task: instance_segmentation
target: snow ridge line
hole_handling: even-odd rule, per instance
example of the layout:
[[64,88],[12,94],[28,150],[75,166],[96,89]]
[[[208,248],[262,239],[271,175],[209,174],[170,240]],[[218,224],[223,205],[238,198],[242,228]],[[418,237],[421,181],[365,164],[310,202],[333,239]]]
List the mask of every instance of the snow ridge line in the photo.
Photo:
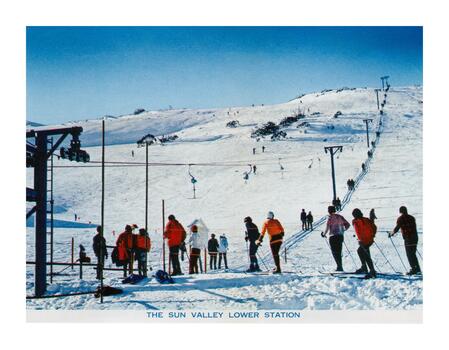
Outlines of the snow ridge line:
[[[354,190],[348,190],[343,198],[342,203],[342,209],[349,204],[353,194],[362,181],[365,177],[369,171],[371,162],[373,158],[368,157],[364,163],[366,168],[366,171],[360,171],[356,177],[354,181],[355,181]],[[295,247],[311,234],[315,230],[302,230],[287,238],[284,242],[282,250],[285,256],[286,252],[290,249]],[[376,132],[379,132],[379,137],[376,136],[374,143],[374,147],[371,147],[372,154],[374,155],[375,151],[384,128],[383,124],[384,124],[383,118],[384,112],[380,115],[379,122],[377,127]],[[317,221],[313,223],[314,229],[320,226],[327,220],[328,216],[326,214]],[[269,252],[263,255],[263,260],[269,260],[274,262],[272,256]]]

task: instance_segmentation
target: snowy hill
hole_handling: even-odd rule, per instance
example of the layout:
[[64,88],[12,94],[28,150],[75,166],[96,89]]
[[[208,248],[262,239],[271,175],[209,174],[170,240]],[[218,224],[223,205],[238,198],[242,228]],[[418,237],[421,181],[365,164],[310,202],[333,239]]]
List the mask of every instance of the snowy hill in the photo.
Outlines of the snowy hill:
[[[325,216],[327,207],[332,198],[329,154],[324,154],[324,146],[341,145],[344,151],[336,156],[337,195],[343,198],[347,192],[346,179],[358,177],[361,164],[368,158],[364,119],[372,118],[370,137],[373,141],[380,118],[373,89],[347,89],[306,95],[283,104],[268,106],[234,107],[222,109],[157,111],[106,119],[106,160],[113,163],[106,170],[105,238],[111,245],[127,223],[144,224],[145,176],[145,150],[137,148],[135,142],[149,132],[155,136],[175,134],[179,137],[175,142],[149,146],[149,159],[152,164],[149,173],[149,231],[154,244],[149,258],[155,270],[161,267],[161,200],[165,199],[167,215],[173,213],[185,226],[200,217],[214,234],[226,233],[230,242],[229,265],[233,272],[181,277],[175,287],[161,286],[151,281],[122,296],[113,298],[122,302],[116,307],[113,302],[100,307],[141,308],[151,299],[152,307],[177,309],[196,308],[261,308],[328,309],[413,308],[422,305],[422,281],[376,279],[372,281],[346,280],[320,275],[319,271],[335,268],[329,250],[319,233],[324,228],[320,225],[310,234],[300,234],[299,213],[302,208],[312,212],[316,221]],[[422,88],[418,87],[390,88],[384,110],[383,129],[367,174],[361,178],[358,186],[341,213],[350,221],[352,208],[358,207],[367,215],[370,208],[375,208],[378,219],[379,232],[376,240],[396,270],[404,269],[385,232],[394,226],[399,206],[406,205],[415,217],[422,233]],[[101,119],[63,125],[81,125],[84,130],[80,141],[91,156],[92,164],[81,164],[55,159],[55,204],[59,211],[54,216],[59,220],[73,222],[75,213],[80,217],[81,223],[100,223],[101,176],[97,161],[101,160],[100,137]],[[238,273],[247,263],[243,218],[249,214],[260,228],[268,210],[272,210],[285,227],[287,241],[303,235],[289,251],[285,270],[296,273],[279,276],[250,276]],[[56,228],[56,260],[68,261],[71,237],[88,248],[88,255],[93,256],[91,249],[92,229],[67,227]],[[269,121],[277,123],[299,111],[306,116],[282,130],[288,135],[279,141],[251,138],[252,131]],[[28,308],[97,308],[101,306],[88,295],[47,301],[28,301]],[[96,284],[93,270],[80,283],[74,270],[72,275],[55,277],[56,284],[49,287],[52,292],[94,288]],[[388,273],[392,270],[378,250],[371,251],[380,271]],[[356,242],[351,228],[346,235],[346,243],[357,263]],[[33,231],[28,229],[27,258],[33,260]],[[119,284],[120,273],[107,272],[106,283]],[[32,293],[32,266],[27,271],[27,290]],[[250,170],[249,164],[258,166],[256,174],[251,173],[247,181],[242,176]],[[189,172],[198,180],[194,200]],[[262,246],[260,253],[272,265],[267,246]],[[343,263],[348,270],[355,269],[349,254]],[[400,237],[394,239],[407,265]],[[239,127],[229,129],[226,125],[231,120],[239,120]],[[28,169],[27,186],[32,185],[32,173]],[[119,162],[137,163],[122,167]]]

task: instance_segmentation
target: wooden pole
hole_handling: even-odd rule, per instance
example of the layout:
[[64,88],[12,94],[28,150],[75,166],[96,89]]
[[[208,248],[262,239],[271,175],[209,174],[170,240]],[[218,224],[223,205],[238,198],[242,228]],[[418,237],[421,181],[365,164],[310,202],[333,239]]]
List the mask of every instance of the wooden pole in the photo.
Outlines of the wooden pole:
[[204,270],[206,274],[207,272],[207,250],[208,249],[204,248],[204,257],[205,255],[204,264]]
[[[73,264],[74,262],[74,237],[72,237],[71,240],[71,263]],[[74,267],[72,264],[71,268],[73,271]]]
[[[100,275],[100,302],[103,303],[103,250],[103,246],[104,218],[104,205],[105,183],[105,121],[103,118],[102,123],[102,170],[101,177],[102,181],[101,198],[101,221],[100,240],[101,244],[100,245],[100,257],[99,261]],[[80,269],[81,271],[81,266]]]
[[165,225],[165,201],[163,198],[162,203],[162,232],[163,236],[162,239],[162,244],[163,262],[163,270],[165,273],[166,269],[166,265],[165,260],[166,262],[165,253],[165,241],[164,237]]

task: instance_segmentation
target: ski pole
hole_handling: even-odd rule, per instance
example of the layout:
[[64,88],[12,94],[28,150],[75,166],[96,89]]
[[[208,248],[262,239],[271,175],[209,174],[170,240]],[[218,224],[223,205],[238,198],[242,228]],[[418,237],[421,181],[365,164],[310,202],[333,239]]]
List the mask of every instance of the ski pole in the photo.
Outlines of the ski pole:
[[261,260],[263,264],[267,270],[268,272],[269,270],[269,269],[267,265],[265,263],[263,259],[257,251],[256,253],[258,257],[260,261]]
[[346,244],[344,240],[343,239],[343,243],[348,253],[351,258],[355,269],[357,270],[357,266],[355,261],[351,253]]
[[248,242],[246,239],[246,247],[248,259],[248,260],[251,265],[251,261],[249,255],[249,251]]
[[403,266],[405,270],[406,273],[407,271],[407,269],[397,249],[391,236],[389,236],[391,242],[401,262],[401,263]]
[[392,265],[389,260],[385,255],[378,245],[377,244],[375,241],[374,243],[382,255],[390,266],[394,272],[397,272],[395,268]]

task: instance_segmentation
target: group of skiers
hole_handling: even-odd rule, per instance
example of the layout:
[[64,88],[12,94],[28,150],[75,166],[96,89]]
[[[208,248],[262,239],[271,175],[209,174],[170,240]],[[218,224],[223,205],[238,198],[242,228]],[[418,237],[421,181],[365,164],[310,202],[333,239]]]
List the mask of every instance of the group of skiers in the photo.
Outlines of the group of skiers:
[[[374,241],[377,230],[374,221],[376,217],[373,209],[370,211],[370,218],[364,217],[360,209],[356,208],[352,212],[353,219],[352,224],[359,243],[357,252],[361,262],[361,267],[354,272],[358,274],[366,274],[365,278],[373,278],[377,276],[369,250]],[[407,275],[422,274],[416,254],[418,241],[418,236],[415,218],[409,215],[405,206],[399,208],[400,215],[393,231],[389,233],[389,238],[401,230],[405,245],[406,254],[411,268]],[[349,229],[350,225],[348,221],[341,215],[336,213],[336,209],[333,205],[328,207],[329,218],[328,218],[325,231],[321,233],[322,237],[326,238],[329,233],[329,246],[337,266],[336,271],[343,271],[342,258],[342,249],[344,242],[344,232]]]
[[313,228],[313,217],[311,211],[308,212],[308,215],[305,210],[306,209],[302,209],[300,216],[300,218],[302,225],[302,230],[312,230]]
[[[257,255],[258,249],[267,233],[275,267],[272,273],[281,273],[280,258],[279,254],[283,241],[284,229],[279,220],[275,219],[273,211],[269,211],[260,232],[250,216],[243,218],[246,229],[244,238],[247,243],[247,250],[250,262],[247,272],[255,272],[260,271]],[[132,275],[134,259],[138,261],[138,273],[142,276],[147,276],[147,255],[151,248],[151,241],[146,230],[142,228],[138,229],[137,225],[126,225],[125,230],[118,237],[115,248],[111,255],[113,262],[119,261]],[[374,278],[377,274],[370,253],[370,247],[374,244],[374,240],[377,230],[375,223],[376,216],[373,208],[369,214],[369,218],[364,217],[360,209],[356,208],[352,212],[353,219],[352,223],[359,245],[357,252],[361,262],[361,267],[354,272],[358,274],[365,274],[365,278]],[[321,232],[321,236],[328,239],[329,247],[336,264],[336,271],[343,271],[342,250],[344,243],[344,232],[349,229],[351,225],[341,214],[337,214],[338,208],[332,204],[328,209],[328,218],[325,231]],[[418,240],[416,222],[413,216],[409,215],[405,206],[399,208],[400,215],[393,231],[389,233],[389,238],[401,230],[405,245],[405,250],[411,268],[408,275],[420,274],[421,270],[416,255]],[[168,244],[172,276],[182,275],[181,265],[179,261],[179,254],[181,247],[186,244],[187,232],[174,215],[169,215],[164,232],[164,238]],[[210,258],[209,265],[211,270],[217,270],[217,256],[219,270],[224,262],[224,268],[228,270],[227,252],[229,244],[225,234],[221,234],[218,241],[215,234],[211,234],[207,244],[207,250]],[[198,226],[194,224],[190,226],[191,235],[187,241],[191,251],[187,256],[189,260],[189,274],[198,273],[202,250],[204,243],[198,231]],[[97,278],[100,279],[100,266],[104,266],[104,262],[108,257],[106,242],[102,234],[102,227],[98,226],[93,241],[93,249],[97,259]],[[312,228],[313,218],[310,211],[308,215],[302,208],[301,217],[303,230]],[[132,232],[138,230],[138,235]]]
[[336,199],[333,199],[332,204],[336,209],[338,211],[340,211],[342,209],[341,205],[341,201],[338,196]]

